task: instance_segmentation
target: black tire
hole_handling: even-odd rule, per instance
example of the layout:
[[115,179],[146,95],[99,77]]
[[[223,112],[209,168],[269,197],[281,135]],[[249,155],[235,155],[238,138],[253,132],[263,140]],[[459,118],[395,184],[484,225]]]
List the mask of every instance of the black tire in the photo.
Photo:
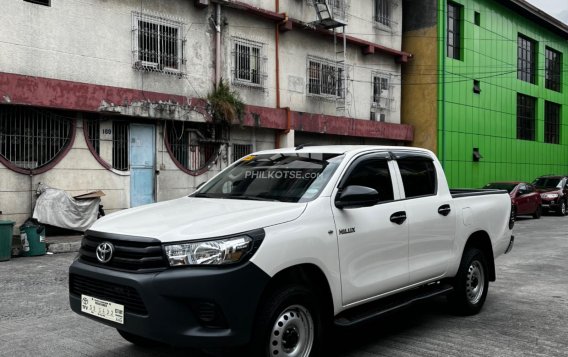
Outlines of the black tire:
[[311,357],[320,356],[325,326],[322,317],[321,303],[310,289],[302,285],[287,285],[272,292],[261,302],[257,315],[253,336],[247,356],[261,357],[274,356],[284,357],[293,355],[300,357]]
[[533,218],[536,219],[540,219],[542,214],[542,207],[539,205],[536,210],[533,214]]
[[456,313],[460,315],[473,315],[478,313],[482,308],[487,296],[489,281],[488,265],[485,257],[482,251],[476,248],[470,248],[464,252],[457,275],[453,280],[454,292],[449,295],[449,299]]
[[559,216],[565,216],[567,213],[567,207],[566,200],[562,200],[559,207],[557,212]]
[[117,331],[121,336],[122,337],[129,342],[137,346],[148,348],[162,346],[163,344],[159,342],[154,340],[148,339],[144,337],[132,334],[128,332],[118,329],[117,330]]

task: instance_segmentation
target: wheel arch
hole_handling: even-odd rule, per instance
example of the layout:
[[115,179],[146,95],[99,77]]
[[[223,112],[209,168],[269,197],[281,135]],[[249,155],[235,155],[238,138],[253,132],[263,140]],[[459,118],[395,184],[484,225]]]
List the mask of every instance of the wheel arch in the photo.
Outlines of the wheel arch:
[[332,318],[334,313],[333,302],[333,297],[330,285],[326,276],[322,270],[317,265],[309,263],[305,263],[288,267],[275,274],[270,280],[262,293],[260,302],[262,301],[274,290],[283,286],[293,284],[295,283],[304,285],[311,289],[315,288],[314,292],[315,292],[322,303],[323,311],[327,316],[328,318]]
[[489,281],[496,281],[495,262],[492,244],[490,237],[488,233],[484,231],[478,231],[471,234],[466,243],[463,250],[462,255],[470,248],[476,248],[482,251],[487,259],[489,277]]

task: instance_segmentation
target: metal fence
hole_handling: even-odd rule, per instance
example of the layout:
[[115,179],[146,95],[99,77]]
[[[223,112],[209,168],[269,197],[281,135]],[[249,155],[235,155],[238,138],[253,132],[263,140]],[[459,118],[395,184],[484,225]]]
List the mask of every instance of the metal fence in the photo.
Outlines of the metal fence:
[[112,167],[117,170],[122,171],[129,171],[129,127],[128,122],[113,121],[112,138],[113,147],[112,148]]
[[71,138],[72,121],[71,114],[65,117],[63,113],[59,113],[26,107],[12,106],[1,106],[0,111],[0,154],[18,168],[27,169],[35,169],[46,165],[55,159],[69,143]]
[[222,145],[228,141],[228,130],[221,124],[216,125],[210,124],[175,122],[167,125],[168,144],[169,150],[176,161],[189,171],[198,171],[207,167],[218,155]]

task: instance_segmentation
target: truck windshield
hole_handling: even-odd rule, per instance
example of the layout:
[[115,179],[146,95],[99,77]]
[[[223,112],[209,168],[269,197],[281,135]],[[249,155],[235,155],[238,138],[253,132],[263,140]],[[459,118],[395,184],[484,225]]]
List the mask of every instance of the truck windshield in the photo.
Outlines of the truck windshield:
[[278,153],[276,154],[249,155],[233,166],[223,171],[192,196],[197,197],[232,199],[259,200],[289,202],[305,202],[315,199],[323,189],[343,159],[345,155],[314,153]]

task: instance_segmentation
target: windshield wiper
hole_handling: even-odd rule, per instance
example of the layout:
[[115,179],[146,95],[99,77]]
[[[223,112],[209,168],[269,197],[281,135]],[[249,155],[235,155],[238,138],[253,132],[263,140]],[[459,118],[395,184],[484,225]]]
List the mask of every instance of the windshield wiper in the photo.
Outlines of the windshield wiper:
[[204,193],[197,193],[193,195],[192,196],[192,197],[205,198],[219,198],[219,197]]
[[234,199],[252,200],[259,201],[272,201],[281,202],[278,200],[273,198],[261,197],[256,196],[240,195],[230,195],[225,198]]

